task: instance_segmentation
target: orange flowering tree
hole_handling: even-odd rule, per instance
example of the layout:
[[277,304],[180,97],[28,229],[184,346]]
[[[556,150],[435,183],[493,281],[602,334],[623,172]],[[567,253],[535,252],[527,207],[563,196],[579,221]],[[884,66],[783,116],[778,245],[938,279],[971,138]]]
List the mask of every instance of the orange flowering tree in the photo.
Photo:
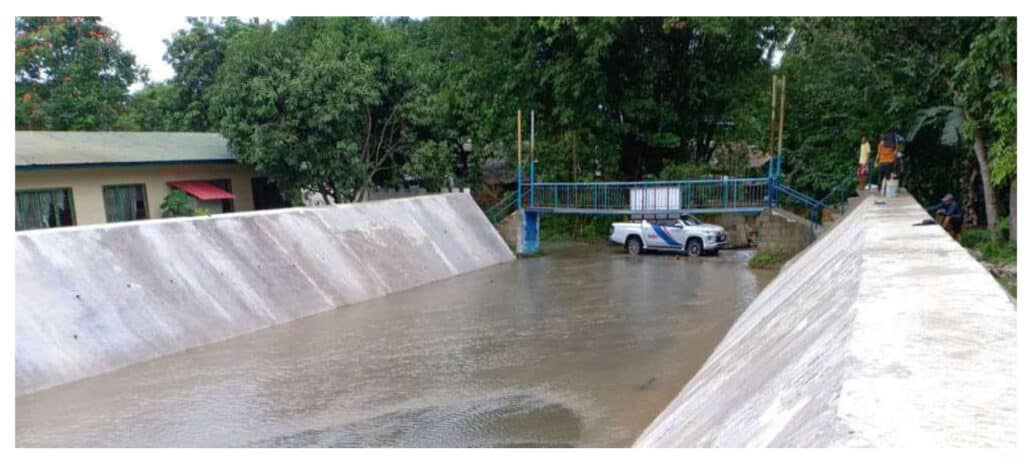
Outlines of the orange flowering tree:
[[137,66],[134,55],[121,48],[116,33],[102,24],[99,17],[17,17],[16,24],[15,78],[16,128],[30,130],[109,130],[115,128],[119,113],[124,110],[130,84],[146,77],[145,71]]

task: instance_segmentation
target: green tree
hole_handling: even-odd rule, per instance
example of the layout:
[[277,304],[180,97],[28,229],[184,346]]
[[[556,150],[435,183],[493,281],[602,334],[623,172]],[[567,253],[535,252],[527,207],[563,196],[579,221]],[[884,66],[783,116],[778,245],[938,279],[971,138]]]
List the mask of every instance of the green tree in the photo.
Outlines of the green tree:
[[452,147],[443,143],[427,141],[415,148],[402,168],[403,173],[417,179],[422,187],[431,192],[436,192],[449,185],[449,180],[453,178],[454,164],[454,153]]
[[370,184],[384,181],[419,138],[414,123],[416,112],[429,93],[429,88],[418,78],[425,63],[407,51],[411,48],[400,30],[383,23],[360,18],[295,18],[277,29],[266,26],[244,31],[229,40],[224,59],[210,93],[211,108],[232,148],[241,160],[274,177],[288,192],[315,191],[339,201],[357,200]]
[[[986,220],[989,231],[994,230],[998,219],[995,185],[1016,178],[1015,116],[1016,92],[1016,18],[996,18],[985,21],[984,28],[972,42],[967,56],[957,64],[954,77],[956,103],[965,115],[964,129],[973,140],[973,150],[980,169],[984,193]],[[994,169],[990,168],[989,153],[994,153]]]
[[137,92],[129,96],[125,110],[121,113],[116,125],[117,130],[134,131],[181,131],[180,113],[176,108],[176,88],[168,83],[159,83],[146,86]]
[[[793,21],[794,35],[787,47],[780,71],[788,76],[784,161],[785,172],[797,187],[820,196],[855,170],[857,148],[861,136],[867,135],[874,149],[881,134],[891,129],[907,132],[926,107],[954,106],[952,80],[955,66],[965,55],[981,22],[979,18],[800,18]],[[913,137],[905,150],[912,172],[903,183],[924,200],[931,200],[957,187],[968,166],[960,148],[942,142],[935,131]]]
[[549,179],[602,179],[618,177],[633,178],[656,172],[668,161],[708,161],[716,139],[724,133],[725,118],[740,85],[750,84],[750,73],[768,74],[767,50],[776,45],[785,30],[783,20],[756,18],[435,18],[426,23],[426,42],[447,74],[440,89],[457,126],[474,141],[478,151],[497,151],[507,163],[515,163],[511,139],[516,109],[536,109],[538,122],[538,151],[542,175]]
[[228,39],[240,32],[259,26],[259,20],[255,19],[245,22],[233,17],[224,18],[216,22],[211,18],[188,17],[189,28],[177,31],[171,39],[163,41],[167,48],[164,58],[176,72],[170,82],[170,87],[174,88],[172,111],[177,120],[174,124],[175,130],[192,131],[208,131],[216,127],[216,119],[211,119],[207,92],[214,82],[217,70],[223,62]]
[[15,94],[16,128],[40,130],[108,130],[113,129],[126,101],[129,86],[146,77],[146,73],[136,65],[134,56],[121,48],[115,32],[101,24],[99,17],[17,17],[16,21]]

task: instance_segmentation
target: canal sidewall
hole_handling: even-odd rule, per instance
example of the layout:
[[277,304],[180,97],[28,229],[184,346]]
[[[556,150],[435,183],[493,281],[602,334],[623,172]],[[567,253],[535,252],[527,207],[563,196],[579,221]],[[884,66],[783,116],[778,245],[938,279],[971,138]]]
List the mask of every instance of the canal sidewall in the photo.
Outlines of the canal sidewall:
[[454,193],[320,208],[300,208],[170,220],[158,220],[24,232],[15,235],[16,395],[25,394],[314,314],[513,260],[514,255],[467,193]]
[[800,255],[789,262],[745,310],[696,375],[633,445],[639,447],[808,447],[921,446],[1012,447],[1017,444],[1016,305],[993,277],[939,226],[920,224],[930,217],[911,196],[904,194],[894,198],[868,198]]

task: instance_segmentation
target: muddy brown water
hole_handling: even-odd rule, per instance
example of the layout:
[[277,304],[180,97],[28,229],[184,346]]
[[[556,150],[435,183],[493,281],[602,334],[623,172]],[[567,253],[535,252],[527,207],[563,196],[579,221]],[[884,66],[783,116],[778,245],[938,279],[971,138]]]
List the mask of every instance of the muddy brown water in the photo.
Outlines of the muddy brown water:
[[17,446],[76,447],[364,447],[368,446],[463,447],[569,446],[604,447],[629,446],[691,378],[740,313],[775,273],[745,268],[750,251],[723,251],[718,257],[694,258],[650,254],[633,259],[611,245],[545,245],[548,255],[500,265],[383,298],[357,304],[25,396],[16,398],[16,442]]

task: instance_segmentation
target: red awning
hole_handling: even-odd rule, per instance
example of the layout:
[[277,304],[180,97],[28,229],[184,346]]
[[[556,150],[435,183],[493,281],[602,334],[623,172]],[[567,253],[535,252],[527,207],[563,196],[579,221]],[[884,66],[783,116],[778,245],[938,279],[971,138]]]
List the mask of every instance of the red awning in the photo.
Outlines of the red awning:
[[201,181],[179,181],[177,182],[167,182],[169,186],[179,189],[191,195],[200,200],[216,200],[235,199],[234,195],[225,190],[215,186],[209,182]]

